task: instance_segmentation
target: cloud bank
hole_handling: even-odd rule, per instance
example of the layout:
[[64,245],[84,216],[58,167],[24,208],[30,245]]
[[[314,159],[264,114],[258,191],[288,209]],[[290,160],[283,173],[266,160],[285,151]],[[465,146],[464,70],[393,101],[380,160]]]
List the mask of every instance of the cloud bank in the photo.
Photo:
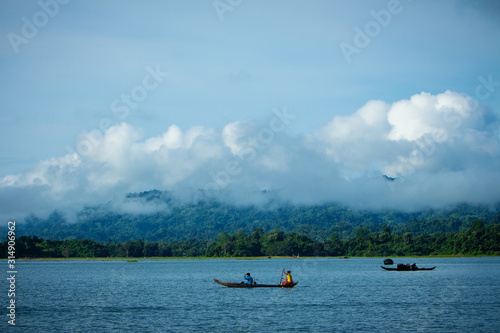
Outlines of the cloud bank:
[[390,103],[372,99],[353,114],[346,116],[335,116],[331,121],[315,131],[298,136],[288,135],[287,128],[292,122],[301,122],[300,117],[285,108],[273,111],[269,118],[258,122],[248,120],[230,123],[220,130],[197,126],[184,131],[175,125],[170,125],[161,136],[146,138],[142,130],[125,122],[110,127],[103,133],[96,132],[84,133],[78,139],[73,153],[42,161],[29,172],[0,177],[1,210],[4,217],[21,219],[29,213],[43,214],[55,209],[78,211],[85,206],[112,201],[116,209],[128,212],[149,212],[167,207],[155,204],[143,208],[139,202],[124,200],[126,193],[157,189],[169,191],[186,202],[215,199],[236,204],[262,204],[271,200],[296,204],[312,204],[330,201],[340,202],[359,208],[391,208],[414,209],[443,206],[460,202],[479,204],[492,204],[500,201],[500,121],[494,113],[484,108],[467,95],[448,91],[435,95],[423,92],[408,99]]

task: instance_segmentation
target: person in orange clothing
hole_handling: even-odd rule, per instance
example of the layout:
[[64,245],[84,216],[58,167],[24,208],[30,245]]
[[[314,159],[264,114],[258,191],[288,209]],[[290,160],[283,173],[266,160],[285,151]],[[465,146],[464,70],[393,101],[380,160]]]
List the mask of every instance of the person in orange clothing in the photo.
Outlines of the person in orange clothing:
[[286,279],[286,281],[284,281],[280,284],[283,286],[292,286],[293,284],[293,279],[291,275],[291,271],[290,270],[286,272],[285,273],[285,268],[283,268],[283,274],[286,274],[286,278],[282,278],[282,279]]

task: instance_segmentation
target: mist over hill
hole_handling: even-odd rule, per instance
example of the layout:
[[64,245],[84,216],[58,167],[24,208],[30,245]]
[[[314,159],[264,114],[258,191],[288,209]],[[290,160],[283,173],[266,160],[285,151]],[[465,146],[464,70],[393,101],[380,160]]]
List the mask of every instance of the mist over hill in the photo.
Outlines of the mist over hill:
[[[15,234],[28,236],[33,235],[49,239],[92,239],[98,241],[125,241],[142,239],[146,241],[170,241],[196,238],[205,240],[214,239],[222,232],[233,233],[239,229],[248,234],[258,228],[262,228],[266,232],[277,229],[287,232],[300,233],[322,242],[335,232],[343,239],[353,236],[357,228],[364,227],[373,232],[378,232],[387,228],[394,234],[402,234],[408,232],[419,234],[458,232],[466,230],[474,220],[482,220],[487,224],[500,222],[500,203],[493,207],[463,204],[441,209],[432,209],[410,212],[392,209],[376,210],[359,210],[337,203],[327,203],[312,205],[296,205],[276,202],[270,196],[264,205],[236,205],[213,200],[187,203],[168,192],[154,190],[138,193],[130,193],[118,204],[114,201],[86,208],[77,213],[76,220],[68,220],[62,212],[54,211],[47,217],[40,217],[33,214],[23,223],[19,223]],[[272,194],[264,191],[260,195],[268,196]]]
[[500,118],[497,113],[465,94],[451,91],[436,94],[422,92],[397,101],[369,100],[357,110],[345,115],[334,115],[330,121],[308,132],[294,133],[287,127],[302,121],[295,109],[285,107],[273,109],[267,117],[231,121],[219,128],[199,126],[184,129],[174,124],[161,124],[161,134],[146,131],[138,125],[125,122],[117,123],[102,131],[86,133],[66,155],[42,160],[32,167],[14,174],[0,175],[0,222],[14,218],[19,219],[32,213],[45,218],[54,210],[63,211],[67,220],[78,219],[73,216],[86,206],[96,207],[111,200],[116,207],[107,207],[107,211],[147,214],[168,211],[172,204],[152,199],[146,206],[123,196],[127,194],[156,188],[173,193],[183,205],[218,202],[239,207],[291,204],[301,206],[310,205],[317,206],[329,202],[341,203],[357,209],[387,209],[412,211],[430,208],[439,209],[466,202],[475,205],[495,205],[500,199],[500,141],[499,134]]

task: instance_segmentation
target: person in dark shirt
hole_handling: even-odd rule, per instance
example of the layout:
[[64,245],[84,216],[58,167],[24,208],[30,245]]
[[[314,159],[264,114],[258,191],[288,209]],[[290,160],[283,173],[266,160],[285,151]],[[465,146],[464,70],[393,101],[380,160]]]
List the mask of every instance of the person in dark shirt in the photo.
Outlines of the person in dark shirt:
[[252,285],[254,281],[253,277],[250,276],[250,273],[246,273],[248,274],[244,275],[244,279],[246,280],[246,283]]

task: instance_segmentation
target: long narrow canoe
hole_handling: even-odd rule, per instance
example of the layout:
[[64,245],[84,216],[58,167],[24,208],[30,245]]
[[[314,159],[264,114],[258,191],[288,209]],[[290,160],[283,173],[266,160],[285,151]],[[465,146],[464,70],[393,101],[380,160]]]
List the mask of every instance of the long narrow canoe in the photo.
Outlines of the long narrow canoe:
[[278,284],[274,285],[264,284],[252,284],[252,285],[245,283],[229,282],[225,282],[218,280],[214,278],[214,282],[218,283],[218,284],[232,288],[284,288],[291,288],[298,284],[298,282],[293,282],[293,285],[289,286],[285,286]]
[[384,270],[393,271],[411,271],[428,270],[432,270],[436,268],[436,266],[428,268],[423,267],[419,268],[418,267],[414,269],[409,268],[411,269],[403,268],[405,269],[397,268],[390,268],[382,266],[380,267],[384,269]]

